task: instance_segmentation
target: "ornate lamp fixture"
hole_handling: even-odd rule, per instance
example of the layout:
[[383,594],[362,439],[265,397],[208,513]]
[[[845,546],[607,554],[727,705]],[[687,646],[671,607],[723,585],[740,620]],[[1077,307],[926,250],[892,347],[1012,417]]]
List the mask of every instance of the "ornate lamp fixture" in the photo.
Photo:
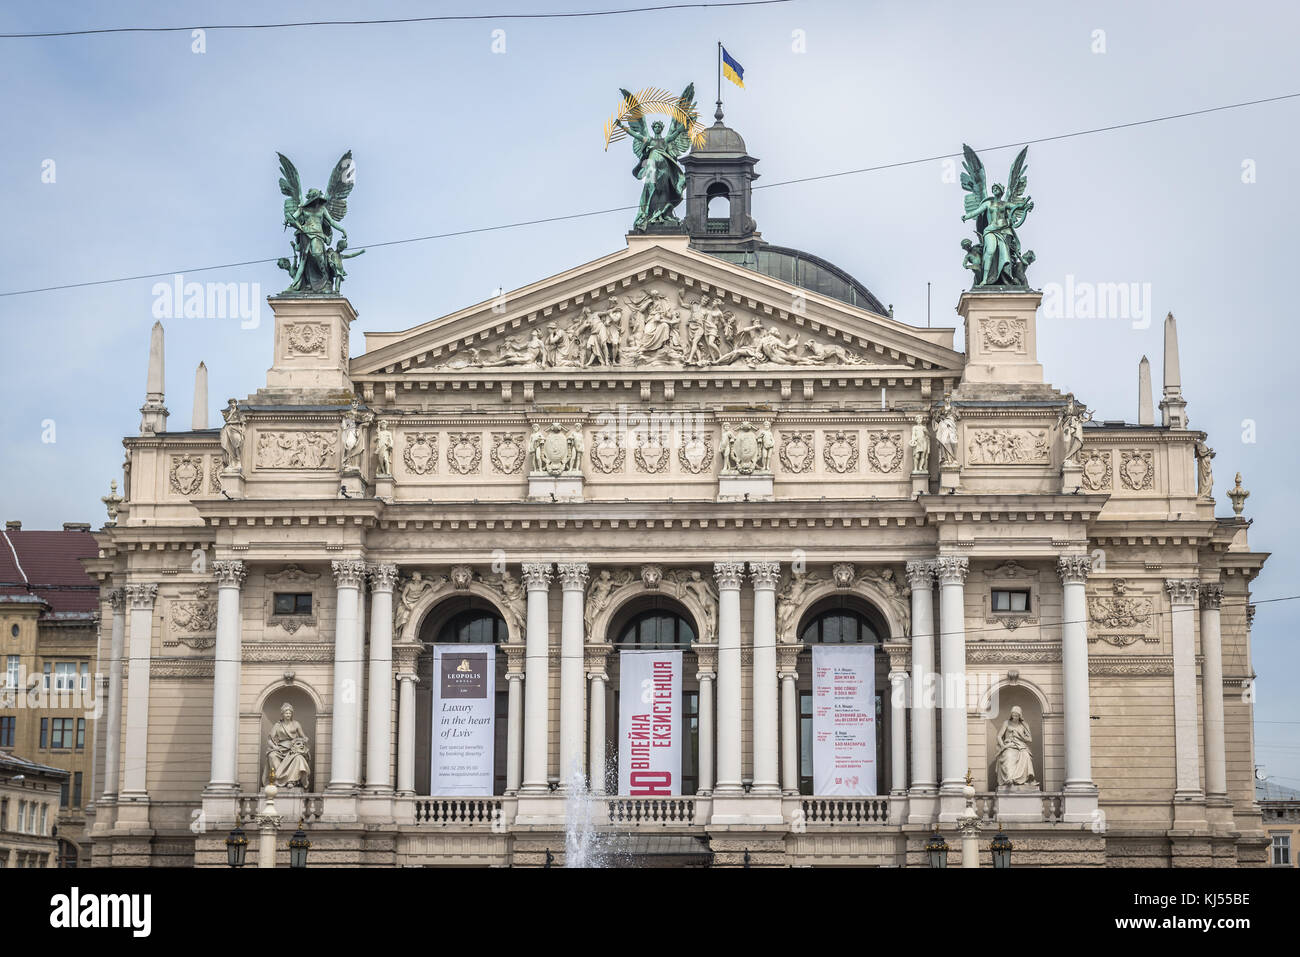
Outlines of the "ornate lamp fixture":
[[290,868],[305,868],[307,864],[307,858],[311,843],[303,829],[303,821],[300,817],[297,829],[288,842],[290,864]]
[[946,868],[949,846],[943,837],[937,831],[932,834],[925,848],[931,868]]
[[234,828],[225,840],[228,866],[232,868],[239,868],[245,866],[248,841],[239,819],[237,817]]
[[1003,869],[1010,868],[1013,845],[1000,826],[999,830],[991,843],[992,864],[995,869]]

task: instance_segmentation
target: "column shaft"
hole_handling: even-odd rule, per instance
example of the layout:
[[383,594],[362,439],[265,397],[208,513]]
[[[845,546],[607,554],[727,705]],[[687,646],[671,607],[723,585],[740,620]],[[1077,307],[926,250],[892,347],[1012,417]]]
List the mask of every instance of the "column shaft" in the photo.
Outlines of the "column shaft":
[[366,748],[366,786],[368,790],[386,792],[391,790],[393,677],[392,645],[393,641],[393,590],[399,571],[394,563],[373,566],[370,573],[372,583],[369,673],[369,688]]
[[521,777],[521,756],[523,721],[523,673],[507,673],[508,689],[507,754],[507,765],[506,794],[513,795],[519,792]]
[[799,793],[798,743],[797,674],[793,671],[783,671],[780,676],[781,694],[781,782],[782,792],[787,795],[795,795]]
[[941,734],[942,738],[941,790],[951,793],[962,793],[968,766],[967,741],[966,662],[964,623],[964,582],[970,565],[965,558],[942,556],[936,560],[940,585],[940,645],[942,676]]
[[1200,589],[1201,608],[1202,692],[1203,730],[1205,754],[1205,784],[1207,797],[1224,798],[1227,793],[1221,626],[1220,608],[1223,591],[1222,585],[1216,582],[1202,582]]
[[711,794],[713,790],[714,752],[715,729],[714,724],[714,673],[701,671],[697,673],[699,685],[698,781],[697,794]]
[[415,685],[417,678],[414,674],[401,674],[399,679],[398,752],[397,790],[400,794],[412,796],[415,792],[414,778],[415,752]]
[[147,764],[153,612],[158,586],[154,584],[126,585],[127,600],[130,604],[128,682],[126,704],[125,763],[122,792],[137,798],[147,797],[146,776]]
[[125,650],[125,593],[123,589],[116,589],[109,594],[112,609],[106,723],[103,793],[105,799],[116,799],[120,786],[120,755],[121,745],[123,661]]
[[336,584],[335,650],[333,676],[331,732],[331,767],[328,787],[332,790],[347,790],[355,788],[358,782],[357,749],[357,712],[360,706],[356,675],[356,665],[360,658],[359,593],[365,565],[361,560],[339,560],[332,563]]
[[561,626],[559,766],[560,788],[566,789],[572,781],[582,781],[584,773],[583,729],[585,705],[584,614],[584,598],[588,575],[587,563],[559,563],[557,567],[562,589]]
[[889,676],[890,686],[891,794],[898,795],[905,794],[907,790],[906,765],[906,711],[908,676],[904,671],[892,671]]
[[1057,561],[1063,589],[1062,659],[1063,705],[1065,732],[1065,790],[1094,789],[1091,773],[1090,734],[1090,701],[1088,672],[1086,580],[1091,560],[1086,556],[1064,556]]
[[523,576],[527,591],[526,608],[525,718],[522,792],[535,794],[548,793],[549,699],[549,621],[548,594],[552,576],[550,563],[531,563],[523,565]]
[[714,567],[719,590],[717,710],[717,768],[715,793],[719,795],[737,795],[743,793],[741,748],[742,740],[741,645],[740,612],[740,583],[743,572],[743,562],[718,562]]
[[1200,779],[1195,650],[1195,608],[1199,591],[1199,581],[1195,579],[1166,580],[1166,588],[1170,594],[1174,673],[1173,678],[1176,778],[1175,798],[1186,800],[1203,799]]
[[751,793],[772,795],[780,793],[778,749],[778,719],[779,713],[777,667],[775,589],[780,572],[779,562],[750,562],[750,571],[754,587],[752,658],[752,721],[753,777]]
[[239,705],[239,667],[241,656],[241,613],[240,602],[241,588],[246,572],[243,561],[216,561],[213,566],[218,582],[216,641],[214,651],[213,684],[212,736],[209,789],[236,790],[238,786],[237,760]]
[[912,632],[911,643],[912,684],[911,688],[912,752],[912,790],[919,792],[933,792],[936,788],[934,710],[937,692],[935,684],[933,595],[935,564],[932,560],[907,562],[907,574],[911,589]]
[[602,794],[606,792],[605,771],[606,674],[592,674],[590,686],[590,753],[589,758],[590,792],[594,794]]

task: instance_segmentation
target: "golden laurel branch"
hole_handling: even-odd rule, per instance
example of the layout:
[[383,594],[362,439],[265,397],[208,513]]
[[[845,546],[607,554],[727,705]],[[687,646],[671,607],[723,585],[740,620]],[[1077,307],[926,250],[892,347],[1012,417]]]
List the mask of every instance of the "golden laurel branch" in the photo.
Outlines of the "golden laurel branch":
[[616,113],[605,123],[604,130],[606,152],[612,142],[626,138],[627,132],[617,124],[642,119],[651,114],[666,114],[689,131],[693,147],[700,148],[704,144],[706,128],[698,121],[698,112],[693,105],[683,104],[681,98],[659,88],[645,88],[622,100]]

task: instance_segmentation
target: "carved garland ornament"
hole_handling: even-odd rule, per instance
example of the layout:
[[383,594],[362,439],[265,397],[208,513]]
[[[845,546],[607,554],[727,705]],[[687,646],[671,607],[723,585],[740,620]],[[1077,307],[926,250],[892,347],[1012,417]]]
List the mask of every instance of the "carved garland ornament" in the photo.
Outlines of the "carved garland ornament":
[[710,466],[714,457],[713,449],[708,434],[698,433],[684,438],[678,452],[678,457],[683,469],[692,474],[699,474]]
[[873,430],[868,433],[866,457],[871,470],[882,473],[888,473],[896,471],[901,467],[905,454],[901,431]]
[[1124,450],[1119,453],[1121,458],[1120,473],[1121,480],[1124,487],[1131,490],[1148,490],[1153,488],[1154,482],[1154,459],[1152,451],[1134,450]]
[[476,432],[450,432],[448,436],[446,459],[449,468],[452,472],[463,475],[478,473],[481,460],[481,434]]
[[1100,640],[1117,647],[1125,647],[1139,641],[1158,644],[1159,638],[1148,634],[1154,605],[1151,598],[1127,595],[1128,585],[1126,579],[1118,578],[1112,582],[1112,595],[1091,598],[1088,602],[1090,623],[1097,631],[1092,641]]
[[516,474],[521,470],[527,457],[526,438],[524,432],[493,432],[491,435],[492,447],[489,458],[494,471],[503,474]]
[[192,600],[175,600],[170,605],[172,629],[169,639],[164,642],[164,647],[174,647],[179,644],[195,650],[203,650],[215,645],[215,632],[217,621],[217,605],[209,596],[209,589],[207,583],[200,583]]
[[288,325],[286,331],[286,342],[289,354],[317,356],[325,356],[327,348],[328,335],[325,323],[305,322]]
[[593,433],[589,455],[593,468],[604,475],[622,472],[627,452],[617,434],[609,429]]
[[438,435],[433,432],[406,432],[402,457],[407,469],[414,475],[424,475],[433,472],[436,468],[438,453]]
[[1092,450],[1082,462],[1082,470],[1081,481],[1085,488],[1091,491],[1107,490],[1112,487],[1112,457],[1109,451]]
[[823,441],[823,460],[831,471],[841,474],[856,471],[858,462],[858,432],[837,431],[825,435]]
[[814,458],[814,446],[813,433],[809,431],[788,431],[782,430],[781,435],[779,458],[785,471],[796,474],[804,473],[812,469]]
[[634,461],[638,470],[648,474],[658,474],[666,472],[672,457],[671,451],[659,435],[638,436],[637,446],[634,450]]
[[1003,318],[981,320],[985,347],[1003,349],[1018,348],[1022,346],[1025,330],[1025,321]]
[[187,454],[171,456],[171,465],[169,479],[172,490],[184,496],[190,496],[196,494],[201,490],[203,477],[203,466],[202,459],[198,456]]
[[208,475],[209,492],[213,494],[221,494],[222,488],[219,475],[222,467],[220,456],[213,456],[210,461]]

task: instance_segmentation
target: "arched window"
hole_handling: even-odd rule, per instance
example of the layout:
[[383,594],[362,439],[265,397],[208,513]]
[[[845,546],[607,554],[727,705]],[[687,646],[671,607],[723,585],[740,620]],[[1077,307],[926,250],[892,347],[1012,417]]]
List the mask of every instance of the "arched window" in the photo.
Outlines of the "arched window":
[[730,199],[728,187],[723,183],[714,183],[707,188],[706,216],[707,222],[706,227],[708,232],[728,232],[730,228]]
[[464,643],[489,644],[508,641],[508,631],[506,623],[501,616],[492,611],[472,608],[457,614],[448,620],[440,630],[437,639],[438,643]]
[[865,615],[851,608],[845,607],[825,610],[808,621],[799,638],[806,644],[834,644],[879,643],[879,637],[875,629]]
[[620,647],[626,649],[688,649],[696,639],[695,630],[688,620],[670,611],[652,609],[640,613],[630,620],[620,633],[618,640]]

